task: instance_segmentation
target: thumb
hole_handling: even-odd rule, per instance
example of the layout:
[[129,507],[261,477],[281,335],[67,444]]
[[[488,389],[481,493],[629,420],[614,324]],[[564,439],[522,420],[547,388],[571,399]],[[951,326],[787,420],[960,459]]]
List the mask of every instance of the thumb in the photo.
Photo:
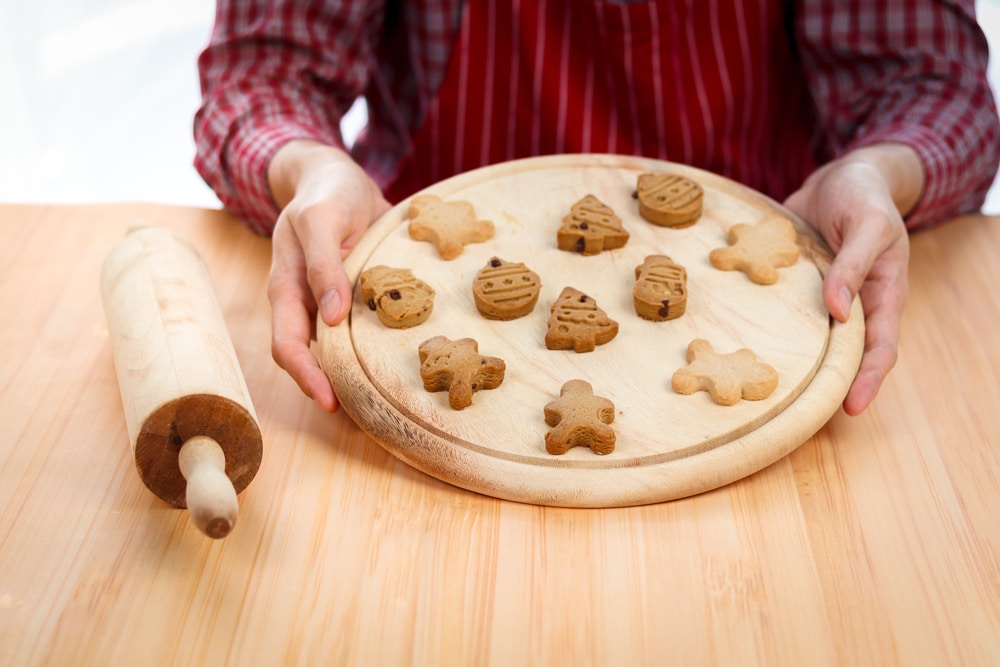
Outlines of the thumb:
[[[304,254],[307,281],[317,303],[319,315],[325,323],[331,326],[338,324],[349,313],[354,289],[344,267],[343,260],[352,250],[373,220],[390,208],[379,192],[373,207],[373,213],[365,212],[362,221],[355,220],[353,224],[330,224],[331,215],[313,215],[319,221],[312,225],[312,220],[301,226],[300,239]],[[344,211],[337,211],[342,216]]]
[[313,207],[300,213],[293,226],[302,254],[306,282],[318,308],[319,316],[330,326],[337,324],[346,316],[351,300],[351,286],[343,266],[342,253],[341,225],[331,223],[331,219],[336,220],[336,213],[328,210],[324,207]]
[[329,237],[320,242],[321,235],[316,240],[304,243],[307,281],[317,303],[319,314],[325,323],[332,326],[340,322],[346,315],[350,307],[352,296],[352,288],[343,266],[339,240]]

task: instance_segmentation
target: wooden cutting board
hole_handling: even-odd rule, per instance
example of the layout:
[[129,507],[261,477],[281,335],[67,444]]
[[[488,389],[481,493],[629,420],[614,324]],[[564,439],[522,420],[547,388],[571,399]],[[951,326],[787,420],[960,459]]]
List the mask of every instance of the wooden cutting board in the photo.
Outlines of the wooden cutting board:
[[[863,313],[857,299],[846,325],[831,320],[821,298],[822,276],[831,261],[828,249],[808,226],[771,199],[725,178],[677,164],[625,156],[563,155],[506,162],[457,176],[425,190],[447,200],[470,201],[479,218],[494,221],[497,234],[488,242],[467,245],[459,258],[445,262],[430,243],[413,241],[407,233],[407,200],[375,222],[345,266],[357,289],[349,318],[336,327],[319,326],[318,337],[323,365],[347,413],[388,451],[420,470],[449,483],[491,496],[537,504],[582,507],[623,506],[663,501],[702,492],[742,478],[783,457],[821,428],[840,406],[857,369],[863,348]],[[706,338],[719,353],[748,348],[778,371],[779,387],[766,399],[719,406],[704,392],[682,396],[671,389],[672,373],[686,365],[686,347],[694,338]],[[478,340],[480,353],[506,360],[506,378],[497,389],[474,393],[473,404],[460,412],[449,408],[447,392],[425,392],[419,372],[418,345],[435,335]],[[557,397],[564,381],[582,378],[615,404],[616,449],[603,457],[579,446],[558,457],[545,452],[544,406]],[[711,249],[725,246],[728,229],[736,223],[754,223],[776,212],[795,222],[802,256],[794,266],[780,269],[779,283],[765,287],[752,282],[741,272],[716,270],[707,260]],[[401,330],[384,327],[361,299],[357,278],[365,268],[380,264],[409,269],[436,290],[433,313],[423,325]],[[524,263],[541,276],[539,303],[529,315],[513,321],[488,321],[477,312],[472,295],[473,276],[493,257]],[[551,304],[567,285],[587,293],[620,326],[617,338],[589,353],[547,350],[544,341]],[[644,171],[678,172],[700,183],[705,191],[702,219],[685,229],[660,228],[641,219],[634,194],[637,176]],[[650,254],[666,254],[688,270],[687,313],[675,320],[657,323],[638,318],[631,303],[636,267]],[[631,236],[625,247],[588,257],[556,248],[556,231],[573,204],[589,193],[616,211]]]

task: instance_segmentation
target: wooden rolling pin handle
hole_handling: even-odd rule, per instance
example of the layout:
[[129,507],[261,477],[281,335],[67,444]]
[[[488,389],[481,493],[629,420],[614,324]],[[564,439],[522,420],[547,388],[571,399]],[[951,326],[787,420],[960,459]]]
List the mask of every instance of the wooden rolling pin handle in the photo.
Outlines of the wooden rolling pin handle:
[[217,539],[224,537],[233,529],[238,513],[237,495],[232,482],[225,472],[225,454],[216,441],[206,436],[194,436],[184,443],[178,454],[178,463],[181,472],[187,482],[186,493],[186,502],[192,521],[207,536]]

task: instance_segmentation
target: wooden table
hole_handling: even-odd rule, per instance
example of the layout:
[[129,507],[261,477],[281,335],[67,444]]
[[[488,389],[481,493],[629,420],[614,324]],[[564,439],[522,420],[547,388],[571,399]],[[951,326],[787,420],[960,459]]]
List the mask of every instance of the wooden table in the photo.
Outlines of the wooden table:
[[[387,454],[342,414],[326,415],[305,398],[269,357],[269,305],[264,294],[271,246],[221,212],[143,204],[92,206],[0,206],[0,553],[0,665],[305,664],[540,665],[544,664],[993,665],[1000,655],[1000,246],[999,220],[973,216],[913,236],[910,300],[906,309],[899,361],[874,405],[859,418],[837,414],[825,428],[789,456],[747,479],[699,496],[659,505],[609,510],[574,510],[531,506],[479,496],[422,475]],[[133,467],[98,289],[99,264],[130,223],[137,220],[170,227],[191,240],[207,259],[261,424],[266,449],[259,474],[240,498],[240,521],[228,539],[212,541],[143,486]]]

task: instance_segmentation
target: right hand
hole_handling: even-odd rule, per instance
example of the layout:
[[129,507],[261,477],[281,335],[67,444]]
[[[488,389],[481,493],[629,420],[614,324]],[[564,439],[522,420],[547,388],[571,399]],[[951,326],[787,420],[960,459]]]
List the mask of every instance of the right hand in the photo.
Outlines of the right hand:
[[831,316],[842,322],[848,319],[854,295],[860,294],[865,316],[865,347],[860,367],[843,403],[846,414],[858,415],[874,400],[884,380],[896,362],[902,315],[908,291],[909,238],[902,215],[915,205],[925,186],[921,160],[913,149],[897,144],[875,144],[852,152],[823,166],[808,177],[802,187],[785,201],[785,205],[821,232],[836,255],[823,281],[823,297]]
[[268,296],[272,306],[272,354],[275,360],[296,382],[302,391],[328,412],[335,412],[340,406],[330,382],[310,348],[317,316],[330,326],[340,322],[349,312],[353,290],[342,263],[372,222],[390,208],[378,187],[347,153],[337,148],[306,140],[294,140],[281,147],[273,157],[268,168],[268,183],[281,212],[273,232],[272,264],[269,279]]

